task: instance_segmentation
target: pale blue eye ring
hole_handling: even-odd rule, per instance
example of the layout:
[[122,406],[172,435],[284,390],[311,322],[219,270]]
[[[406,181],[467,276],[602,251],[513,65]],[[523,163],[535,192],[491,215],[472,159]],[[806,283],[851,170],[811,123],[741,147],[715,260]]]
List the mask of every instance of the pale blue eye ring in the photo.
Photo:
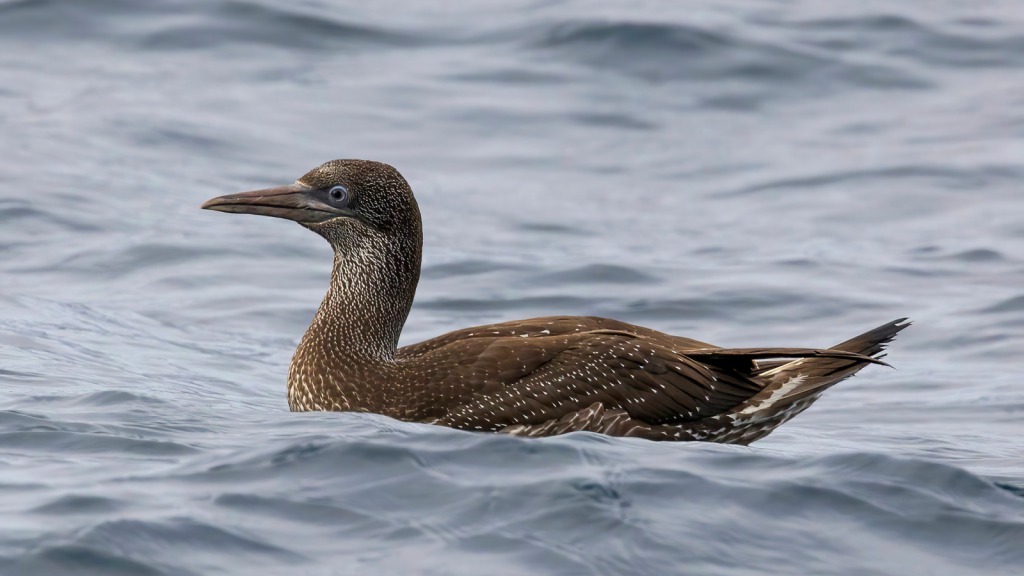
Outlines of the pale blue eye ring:
[[337,203],[341,203],[347,200],[348,193],[346,188],[342,186],[334,186],[327,192],[333,202]]

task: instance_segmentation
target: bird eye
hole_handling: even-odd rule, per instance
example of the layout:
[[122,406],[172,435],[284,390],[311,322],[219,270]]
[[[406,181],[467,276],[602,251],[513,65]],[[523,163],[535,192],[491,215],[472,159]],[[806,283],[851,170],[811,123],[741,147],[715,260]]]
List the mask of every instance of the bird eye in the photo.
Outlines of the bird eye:
[[330,197],[335,203],[339,203],[344,202],[347,198],[348,194],[346,188],[342,186],[334,186],[328,192]]

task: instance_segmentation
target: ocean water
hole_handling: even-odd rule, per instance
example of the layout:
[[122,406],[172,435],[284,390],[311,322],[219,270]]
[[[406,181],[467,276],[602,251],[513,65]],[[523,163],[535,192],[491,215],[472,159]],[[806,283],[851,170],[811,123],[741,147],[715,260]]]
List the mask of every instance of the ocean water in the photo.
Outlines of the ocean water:
[[[1024,573],[1024,15],[1018,2],[743,0],[676,2],[485,0],[436,3],[236,0],[0,0],[0,571],[1,575],[767,575],[1014,575]],[[612,317],[726,346],[829,346],[899,316],[915,321],[890,348],[891,369],[874,366],[831,390],[809,410],[753,446],[666,444],[585,434],[535,440],[469,433],[356,414],[287,412],[285,382],[289,358],[327,287],[331,250],[321,239],[289,221],[200,211],[199,204],[213,196],[289,182],[334,157],[390,162],[410,180],[424,213],[424,277],[402,341],[407,344],[465,326],[540,315],[588,314]]]

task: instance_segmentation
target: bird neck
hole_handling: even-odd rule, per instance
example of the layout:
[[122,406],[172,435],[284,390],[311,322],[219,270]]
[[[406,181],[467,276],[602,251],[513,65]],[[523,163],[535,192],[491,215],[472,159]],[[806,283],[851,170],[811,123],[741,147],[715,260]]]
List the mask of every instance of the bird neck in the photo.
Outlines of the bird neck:
[[334,245],[334,261],[330,287],[307,334],[316,332],[316,339],[328,338],[331,346],[320,347],[349,360],[377,363],[393,361],[401,332],[412,305],[420,272],[421,246],[415,237],[407,240],[348,243],[344,246]]

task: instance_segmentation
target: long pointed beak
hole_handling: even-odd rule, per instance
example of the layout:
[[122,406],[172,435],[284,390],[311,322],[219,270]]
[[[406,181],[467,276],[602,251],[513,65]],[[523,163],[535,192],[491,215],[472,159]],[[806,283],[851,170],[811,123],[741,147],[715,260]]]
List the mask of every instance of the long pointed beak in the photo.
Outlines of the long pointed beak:
[[317,190],[297,183],[292,185],[227,195],[214,198],[204,203],[200,208],[224,212],[252,214],[282,218],[304,223],[315,223],[324,222],[342,216],[353,217],[354,213],[350,210],[333,207],[317,197]]

